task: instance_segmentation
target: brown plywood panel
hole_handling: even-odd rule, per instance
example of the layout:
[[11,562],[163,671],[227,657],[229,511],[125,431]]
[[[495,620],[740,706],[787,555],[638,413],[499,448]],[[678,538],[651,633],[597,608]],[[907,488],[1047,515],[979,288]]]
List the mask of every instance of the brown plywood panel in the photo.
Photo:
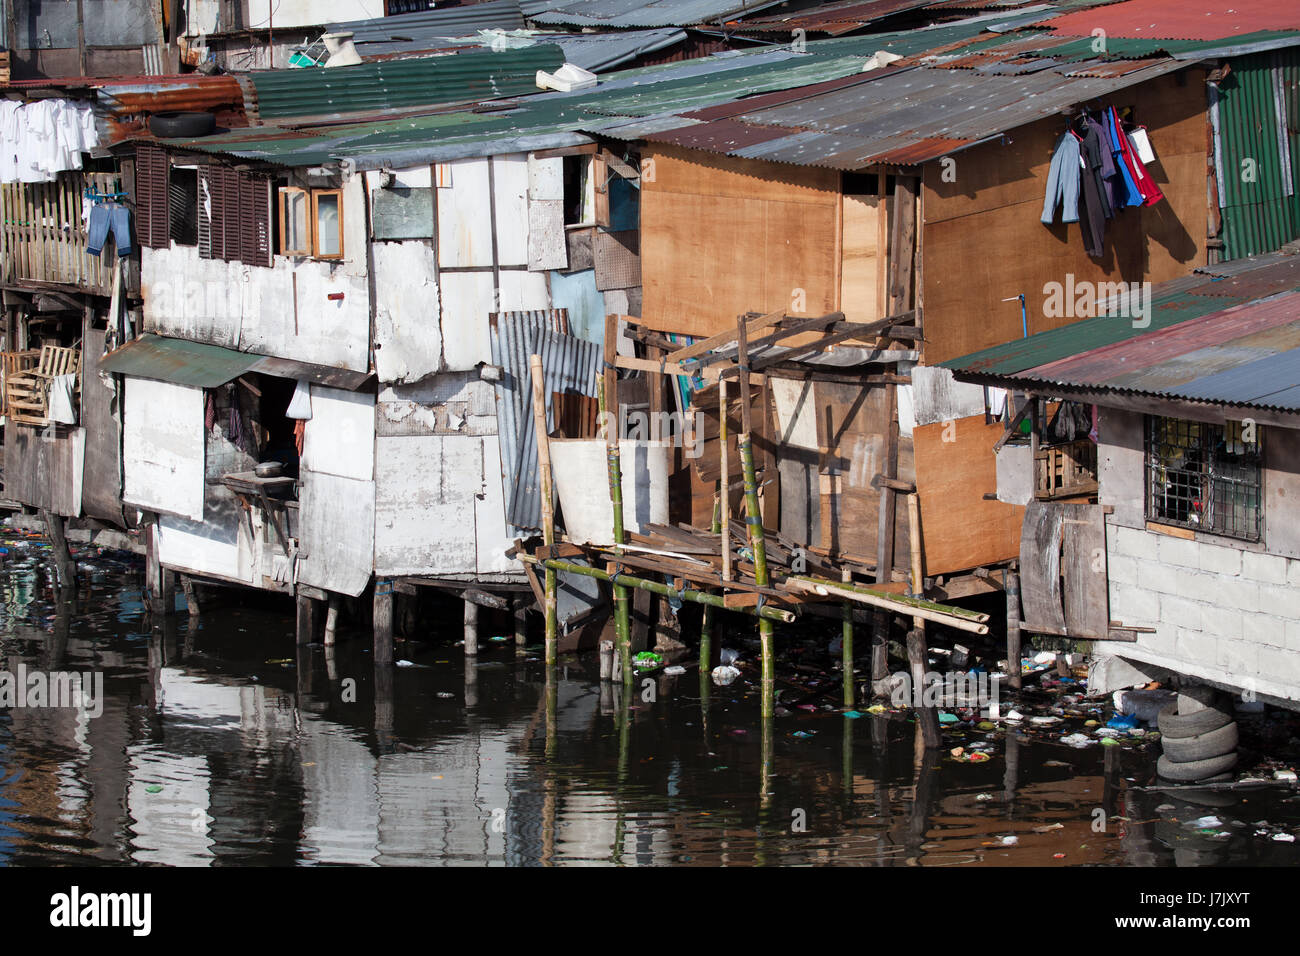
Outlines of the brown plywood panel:
[[[643,317],[654,328],[704,337],[734,327],[737,316],[750,311],[770,311],[780,308],[817,315],[835,310],[839,299],[838,241],[840,213],[837,175],[824,171],[710,157],[690,162],[674,151],[655,152],[653,178],[642,179],[642,247]],[[796,290],[802,290],[802,303],[796,301]]]
[[815,387],[819,443],[827,453],[823,471],[829,475],[837,473],[835,481],[826,488],[821,505],[824,547],[874,563],[877,549],[880,494],[871,484],[873,478],[882,471],[885,453],[886,427],[897,427],[886,421],[886,390],[884,386],[865,387],[821,382]]
[[1148,168],[1166,198],[1152,207],[1123,209],[1107,225],[1105,254],[1096,260],[1085,253],[1078,224],[1042,225],[1040,218],[1052,149],[1064,124],[1058,119],[1044,120],[1019,129],[1010,144],[988,143],[955,156],[955,180],[944,183],[941,164],[928,164],[924,179],[924,291],[927,362],[936,363],[1021,337],[1020,304],[1001,300],[1025,293],[1030,333],[1066,325],[1085,316],[1044,316],[1045,286],[1072,274],[1077,282],[1159,282],[1183,276],[1206,261],[1207,212],[1205,186],[1206,143],[1203,84],[1190,79],[1183,87],[1171,76],[1113,96],[1116,107],[1132,106],[1137,120],[1147,126],[1158,160]]
[[885,265],[880,244],[881,230],[880,221],[884,205],[880,197],[871,196],[844,195],[843,200],[843,226],[841,256],[840,307],[849,321],[866,322],[881,317],[879,287],[885,277]]
[[1018,556],[1023,507],[983,499],[984,494],[996,491],[996,460],[991,449],[1004,430],[999,422],[986,426],[982,415],[914,428],[912,435],[917,489],[919,493],[927,575],[947,574],[1010,560]]

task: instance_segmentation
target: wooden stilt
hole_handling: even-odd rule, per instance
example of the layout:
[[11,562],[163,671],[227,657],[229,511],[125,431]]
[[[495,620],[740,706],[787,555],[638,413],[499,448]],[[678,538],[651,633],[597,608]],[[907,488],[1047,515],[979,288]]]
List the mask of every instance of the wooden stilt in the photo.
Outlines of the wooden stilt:
[[[842,604],[842,652],[841,659],[844,709],[852,710],[855,704],[854,647],[854,625],[853,620],[854,602],[845,600]],[[844,583],[852,583],[852,573],[847,567],[842,569],[841,578]]]
[[[911,557],[911,576],[913,597],[924,598],[924,583],[922,537],[918,494],[912,494],[908,498]],[[914,615],[907,641],[914,693],[923,692],[925,675],[928,670],[928,651],[925,633],[925,618]],[[941,743],[938,715],[933,707],[918,707],[918,719],[921,725],[925,747],[938,747]]]
[[513,614],[514,624],[514,642],[517,649],[521,650],[525,648],[527,641],[527,614],[523,607],[515,610]]
[[721,468],[721,476],[719,480],[719,493],[721,505],[719,532],[721,536],[722,560],[722,575],[724,580],[732,580],[732,548],[730,540],[730,501],[729,458],[727,424],[728,407],[727,394],[728,381],[724,378],[719,380],[719,432]]
[[388,579],[377,579],[375,585],[373,604],[373,657],[376,665],[393,663],[393,582]]
[[600,641],[599,646],[599,678],[603,683],[613,680],[614,664],[614,641]]
[[200,607],[197,595],[197,588],[190,575],[180,575],[179,578],[181,586],[185,596],[188,614],[192,618],[197,618],[200,614]]
[[[711,668],[712,642],[716,610],[712,607],[706,605],[703,609],[698,664],[702,689],[707,688]],[[725,477],[720,483],[720,491],[715,495],[711,531],[716,533],[721,529],[722,495],[725,484]],[[728,551],[724,538],[724,556]]]
[[75,585],[75,567],[65,535],[65,519],[61,516],[42,510],[41,515],[45,525],[55,565],[56,585],[61,588]]
[[1007,664],[1007,669],[1010,687],[1017,690],[1021,689],[1022,684],[1021,665],[1020,591],[1020,580],[1016,569],[1008,568],[1005,573]]
[[[533,354],[530,358],[533,410],[541,487],[543,542],[549,547],[555,544],[554,510],[552,475],[545,405],[545,388],[544,371],[540,355]],[[545,657],[548,670],[556,665],[558,641],[558,579],[556,571],[548,567],[545,573],[544,605],[545,623]]]
[[312,643],[316,640],[319,621],[318,616],[319,602],[299,591],[296,595],[296,643],[300,646]]
[[336,644],[337,625],[340,607],[340,600],[338,594],[332,594],[328,597],[324,634],[324,642],[327,647],[332,647]]
[[464,603],[463,619],[464,623],[463,634],[463,643],[464,653],[468,656],[476,656],[478,652],[478,606],[467,599]]

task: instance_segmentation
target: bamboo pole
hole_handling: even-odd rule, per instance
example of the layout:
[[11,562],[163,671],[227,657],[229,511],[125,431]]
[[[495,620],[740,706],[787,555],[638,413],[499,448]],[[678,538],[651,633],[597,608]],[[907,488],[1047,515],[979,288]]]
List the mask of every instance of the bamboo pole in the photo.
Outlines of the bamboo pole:
[[1020,619],[1020,579],[1016,570],[1010,568],[1005,571],[1005,592],[1007,605],[1006,616],[1007,646],[1007,670],[1010,688],[1017,690],[1021,689],[1022,683],[1021,663],[1022,649]]
[[[746,503],[746,518],[753,555],[755,581],[758,586],[765,587],[770,583],[761,511],[759,507],[756,475],[753,460],[751,432],[752,428],[750,402],[747,331],[745,317],[738,318],[737,359],[742,425],[739,444]],[[765,720],[771,719],[774,708],[775,663],[774,656],[774,628],[770,618],[759,616],[759,633],[762,655],[761,714]]]
[[799,592],[842,598],[939,623],[978,634],[988,634],[988,615],[907,596],[878,591],[860,585],[843,583],[810,576],[792,576],[784,579],[783,584],[787,589]]
[[[727,608],[723,595],[687,588],[679,592],[670,586],[654,581],[621,573],[618,576],[619,585],[626,589],[641,589],[665,597],[678,597],[686,601],[760,617],[768,621],[790,623],[795,620],[795,612],[766,605],[760,608],[753,606]],[[601,581],[612,582],[613,575],[609,572],[559,559],[540,558],[522,553],[516,553],[515,558],[524,563],[544,566],[568,573],[591,577]]]
[[[625,543],[623,518],[622,483],[619,438],[619,408],[617,395],[616,346],[618,327],[616,316],[607,314],[604,341],[604,373],[603,386],[600,390],[600,417],[605,433],[609,490],[612,509],[614,543],[616,547]],[[611,576],[614,611],[626,705],[633,681],[631,658],[630,602],[627,588],[620,583],[621,576]],[[610,414],[614,424],[610,427]]]
[[[533,409],[541,489],[543,540],[548,547],[555,545],[552,475],[546,419],[544,373],[541,356],[536,354],[530,357]],[[557,658],[558,634],[558,582],[556,570],[547,567],[545,573],[544,609],[545,617],[545,658],[548,671],[555,666]]]
[[[842,660],[843,704],[846,710],[853,710],[855,702],[854,675],[853,665],[854,655],[853,640],[854,642],[853,601],[845,599],[842,603]],[[842,571],[842,583],[852,583],[852,573],[846,566]]]

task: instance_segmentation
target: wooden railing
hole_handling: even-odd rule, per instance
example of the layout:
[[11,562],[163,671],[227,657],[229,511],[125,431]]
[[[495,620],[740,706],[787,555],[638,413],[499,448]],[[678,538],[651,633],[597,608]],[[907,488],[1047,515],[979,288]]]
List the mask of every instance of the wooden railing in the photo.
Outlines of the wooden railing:
[[55,181],[47,183],[0,183],[0,280],[11,283],[25,281],[72,286],[105,295],[111,295],[113,271],[117,262],[116,250],[111,242],[106,243],[102,256],[86,254],[87,230],[83,220],[84,190],[91,189],[101,194],[118,192],[122,178],[116,173],[63,172]]

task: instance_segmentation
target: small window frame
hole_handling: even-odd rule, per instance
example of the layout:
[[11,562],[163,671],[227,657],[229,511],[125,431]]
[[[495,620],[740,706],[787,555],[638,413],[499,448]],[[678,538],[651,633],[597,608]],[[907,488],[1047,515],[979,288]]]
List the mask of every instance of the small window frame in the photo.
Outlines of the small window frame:
[[[283,186],[278,189],[280,254],[287,257],[310,257],[312,253],[313,237],[314,233],[312,215],[311,191],[300,187]],[[303,239],[305,244],[301,249],[289,248],[289,201],[291,194],[305,197],[305,209],[303,227]]]
[[[312,189],[311,194],[311,218],[310,225],[312,252],[312,258],[323,260],[340,260],[344,258],[345,249],[344,240],[345,231],[343,193],[342,189],[333,188],[331,189]],[[331,195],[336,197],[338,213],[338,253],[322,253],[318,230],[320,202],[322,198]]]

